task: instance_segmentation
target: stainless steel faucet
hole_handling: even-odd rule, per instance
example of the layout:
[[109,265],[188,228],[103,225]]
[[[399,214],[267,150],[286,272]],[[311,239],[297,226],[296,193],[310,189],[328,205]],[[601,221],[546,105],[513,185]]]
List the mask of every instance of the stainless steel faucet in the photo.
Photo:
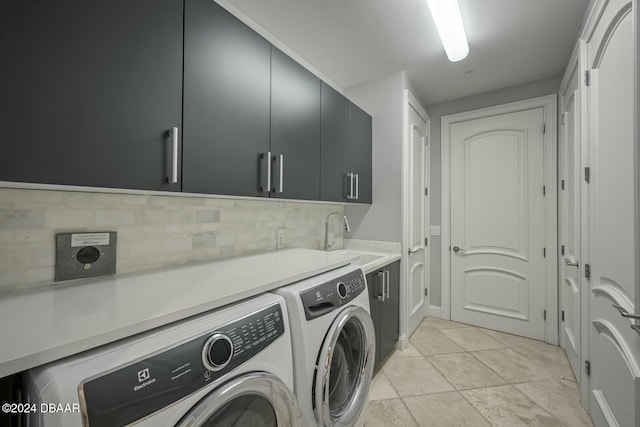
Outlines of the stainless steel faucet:
[[335,211],[330,213],[327,217],[325,221],[325,227],[324,246],[324,250],[327,251],[336,244],[334,240],[330,245],[328,241],[329,233],[329,222],[330,218],[334,215],[342,216],[344,223],[344,230],[348,233],[351,231],[347,217],[339,212]]

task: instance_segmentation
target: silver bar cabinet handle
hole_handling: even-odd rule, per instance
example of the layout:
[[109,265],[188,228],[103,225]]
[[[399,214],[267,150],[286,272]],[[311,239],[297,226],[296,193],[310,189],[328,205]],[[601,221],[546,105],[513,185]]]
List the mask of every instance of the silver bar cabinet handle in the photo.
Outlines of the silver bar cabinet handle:
[[355,173],[355,195],[354,199],[357,200],[359,199],[359,174]]
[[385,283],[386,277],[384,273],[384,271],[379,271],[377,274],[378,279],[381,279],[382,281],[382,291],[381,295],[378,295],[377,298],[380,301],[384,302],[385,300],[385,287],[386,289]]
[[390,279],[390,274],[389,270],[384,270],[385,279],[386,289],[386,299],[390,298],[390,282],[389,277]]
[[276,170],[278,173],[277,183],[277,187],[272,190],[276,192],[277,193],[282,193],[284,185],[283,180],[284,160],[284,155],[282,154],[273,157],[273,158],[276,163]]
[[579,262],[577,261],[574,263],[573,264],[570,260],[566,259],[565,260],[565,264],[568,266],[572,266],[579,267]]
[[271,152],[269,151],[260,155],[264,163],[266,163],[265,168],[266,166],[266,176],[263,181],[262,189],[261,187],[262,192],[267,193],[271,191]]
[[349,181],[349,191],[346,198],[350,200],[352,200],[354,197],[354,174],[350,172],[346,174],[346,175]]
[[171,131],[170,131],[172,139],[172,147],[171,151],[172,155],[171,164],[171,169],[170,173],[167,177],[167,182],[173,184],[178,182],[178,152],[179,136],[179,132],[178,127],[172,127]]

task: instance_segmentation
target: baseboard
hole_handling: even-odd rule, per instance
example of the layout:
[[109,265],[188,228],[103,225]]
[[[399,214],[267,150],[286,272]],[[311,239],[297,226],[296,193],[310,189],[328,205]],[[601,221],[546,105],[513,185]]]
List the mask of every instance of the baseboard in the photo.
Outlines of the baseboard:
[[442,318],[442,308],[438,306],[429,305],[428,308],[427,315],[431,317]]
[[401,334],[395,346],[396,349],[401,351],[408,347],[409,342],[408,338],[405,334]]

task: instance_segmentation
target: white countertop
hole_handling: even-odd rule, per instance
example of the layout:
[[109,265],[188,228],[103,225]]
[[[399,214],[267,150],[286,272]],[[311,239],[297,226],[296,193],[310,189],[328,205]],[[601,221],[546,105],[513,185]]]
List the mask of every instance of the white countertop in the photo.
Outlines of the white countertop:
[[123,277],[113,277],[85,284],[59,287],[1,298],[0,305],[0,378],[179,320],[217,308],[350,263],[358,255],[347,252],[328,252],[305,249],[289,249],[275,252]]

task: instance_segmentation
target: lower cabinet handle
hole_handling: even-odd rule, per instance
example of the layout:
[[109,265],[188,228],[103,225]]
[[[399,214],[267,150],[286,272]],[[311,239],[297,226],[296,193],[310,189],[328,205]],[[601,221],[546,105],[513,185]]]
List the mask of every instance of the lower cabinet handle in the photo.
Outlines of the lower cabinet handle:
[[178,127],[172,127],[170,132],[172,139],[171,156],[171,165],[169,173],[167,177],[167,182],[173,184],[178,183],[178,159],[179,131]]
[[378,279],[381,279],[382,281],[382,290],[381,294],[377,296],[377,299],[380,301],[384,302],[385,300],[385,290],[386,286],[385,285],[386,277],[384,273],[384,271],[379,271],[377,274]]
[[388,270],[384,270],[385,279],[386,289],[386,299],[390,298],[390,282],[389,277],[390,279],[390,273]]
[[261,180],[261,191],[267,193],[271,191],[271,151],[265,153],[261,153],[262,164],[264,165],[264,168]]

